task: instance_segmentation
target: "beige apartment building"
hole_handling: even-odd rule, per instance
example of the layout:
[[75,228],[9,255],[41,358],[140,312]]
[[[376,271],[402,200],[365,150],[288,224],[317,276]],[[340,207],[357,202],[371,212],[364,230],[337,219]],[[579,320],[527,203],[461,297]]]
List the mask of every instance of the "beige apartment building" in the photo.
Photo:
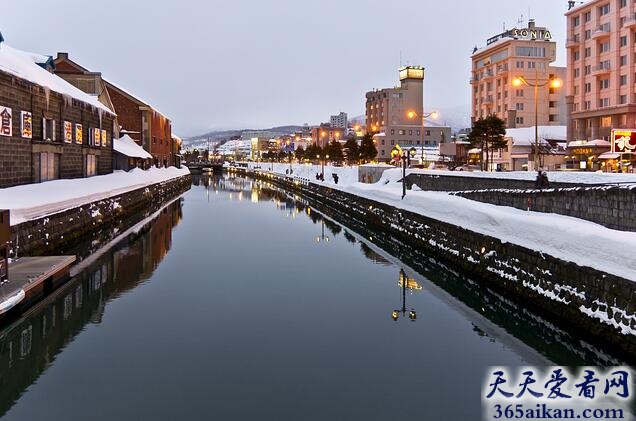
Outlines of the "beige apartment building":
[[636,61],[636,2],[632,0],[594,0],[575,7],[575,3],[570,1],[570,10],[566,13],[567,23],[568,78],[567,82],[568,108],[568,140],[592,140],[601,139],[610,140],[611,128],[636,128],[636,80],[635,67]]
[[[494,114],[505,121],[508,128],[535,127],[535,115],[539,126],[558,125],[566,125],[567,119],[566,113],[565,90],[549,87],[551,79],[559,79],[565,83],[566,69],[550,65],[556,60],[556,45],[548,28],[536,26],[534,20],[530,20],[526,28],[507,30],[488,39],[485,47],[475,50],[472,56],[472,73],[470,81],[472,92],[472,121]],[[518,77],[527,83],[515,87],[512,82]],[[537,92],[538,112],[535,114],[535,85],[539,85]]]
[[366,123],[367,131],[374,134],[378,154],[377,159],[385,162],[391,160],[391,151],[396,144],[405,149],[422,145],[424,141],[423,129],[423,84],[425,71],[423,67],[415,66],[408,66],[400,69],[399,73],[400,85],[396,87],[370,91],[366,93]]

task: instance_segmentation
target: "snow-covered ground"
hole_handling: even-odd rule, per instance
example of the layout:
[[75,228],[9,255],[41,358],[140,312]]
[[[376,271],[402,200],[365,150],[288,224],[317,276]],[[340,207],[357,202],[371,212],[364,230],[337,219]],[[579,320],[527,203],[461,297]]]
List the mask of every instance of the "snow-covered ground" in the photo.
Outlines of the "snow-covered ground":
[[106,175],[77,179],[61,179],[42,183],[25,185],[8,188],[0,189],[0,209],[10,209],[10,225],[16,225],[26,221],[39,218],[92,202],[101,200],[133,190],[189,174],[189,170],[185,167],[178,169],[174,167],[166,168],[158,168],[154,167],[149,170],[134,169],[128,172],[119,171]]
[[[357,183],[357,167],[325,167],[325,182],[316,181],[315,175],[321,171],[321,167],[316,165],[293,165],[294,175],[309,179],[313,183],[327,184],[335,188],[462,227],[562,259],[636,281],[636,269],[633,254],[636,249],[636,233],[613,230],[591,222],[562,215],[523,211],[515,208],[487,204],[439,192],[410,190],[402,201],[401,169],[386,170],[380,182],[373,184]],[[550,180],[597,184],[602,180],[609,183],[636,182],[636,174],[559,173],[549,172]],[[461,173],[421,170],[428,173],[463,176],[491,176],[501,178],[513,178],[534,179],[534,173]],[[290,165],[274,164],[273,171],[283,175]],[[261,170],[270,170],[272,164],[260,163]],[[339,184],[334,183],[331,173],[339,174]]]

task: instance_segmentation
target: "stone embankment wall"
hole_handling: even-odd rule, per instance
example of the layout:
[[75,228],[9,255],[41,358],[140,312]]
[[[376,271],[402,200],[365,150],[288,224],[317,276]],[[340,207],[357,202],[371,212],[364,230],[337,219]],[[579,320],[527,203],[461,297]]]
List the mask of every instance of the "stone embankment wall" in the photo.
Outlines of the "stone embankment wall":
[[90,237],[104,228],[110,226],[116,226],[116,222],[129,218],[136,213],[161,207],[165,202],[188,190],[191,186],[191,176],[187,175],[118,195],[34,220],[25,222],[11,227],[11,237],[12,242],[11,251],[13,256],[35,255],[55,253]]
[[442,261],[501,293],[508,299],[549,318],[569,331],[576,332],[593,342],[608,344],[625,355],[633,355],[636,351],[636,282],[555,258],[551,256],[453,225],[324,186],[307,183],[294,183],[292,178],[281,177],[273,180],[288,190],[293,191],[317,203],[346,224],[361,225],[373,230],[377,236],[383,236],[421,253],[423,258],[430,256]]
[[409,188],[416,185],[423,190],[444,191],[473,200],[496,205],[513,207],[524,210],[565,215],[591,221],[613,229],[628,231],[636,231],[636,186],[619,186],[615,185],[595,186],[581,184],[551,183],[550,189],[540,190],[535,188],[534,181],[454,176],[443,176],[423,174],[411,174],[406,177]]
[[[496,189],[535,189],[535,180],[519,180],[504,178],[500,179],[496,178],[488,178],[469,175],[461,176],[442,175],[430,174],[407,174],[407,181],[408,188],[415,184],[423,190],[436,191],[445,191],[449,192],[475,190]],[[559,188],[580,187],[580,184],[568,183],[551,183],[551,188]]]
[[469,199],[501,206],[507,206],[539,212],[561,214],[591,221],[612,229],[627,231],[636,231],[636,187],[605,186],[603,187],[583,187],[540,190],[520,190],[498,189],[456,192],[452,193]]

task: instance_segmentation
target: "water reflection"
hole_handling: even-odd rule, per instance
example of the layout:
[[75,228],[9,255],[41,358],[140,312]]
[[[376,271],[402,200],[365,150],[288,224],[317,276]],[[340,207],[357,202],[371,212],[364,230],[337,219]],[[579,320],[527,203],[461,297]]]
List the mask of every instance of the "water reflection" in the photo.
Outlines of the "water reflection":
[[134,288],[150,277],[171,248],[172,230],[182,219],[181,199],[164,208],[136,232],[127,236],[87,267],[78,275],[22,317],[0,331],[0,415],[5,414],[28,386],[35,382],[47,367],[52,364],[58,354],[89,324],[100,324],[108,302]]
[[[405,319],[407,310],[406,301],[407,289],[411,294],[415,291],[421,291],[422,288],[415,279],[407,277],[404,269],[400,269],[399,276],[398,285],[401,291],[402,301],[401,309],[393,310],[391,315],[393,320],[397,321],[400,315]],[[415,309],[411,308],[408,312],[408,318],[413,322],[416,320],[417,316]]]

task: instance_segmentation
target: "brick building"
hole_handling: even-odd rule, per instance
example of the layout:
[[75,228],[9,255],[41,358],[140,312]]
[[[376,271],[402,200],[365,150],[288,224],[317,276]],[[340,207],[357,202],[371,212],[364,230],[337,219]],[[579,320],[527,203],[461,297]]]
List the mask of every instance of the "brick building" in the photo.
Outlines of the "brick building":
[[17,50],[0,41],[0,188],[64,178],[79,178],[112,172],[112,136],[116,132],[115,115],[110,109],[93,97],[80,90],[45,69],[52,69],[52,61],[43,56]]
[[120,126],[147,151],[153,156],[155,165],[165,167],[174,165],[173,146],[171,120],[148,104],[110,82],[106,81],[106,89],[117,113]]
[[154,164],[160,166],[170,166],[175,164],[173,140],[171,132],[171,123],[169,119],[146,102],[136,97],[118,86],[103,79],[100,73],[90,71],[68,58],[68,53],[58,53],[55,63],[55,73],[80,89],[92,95],[97,95],[100,101],[115,111],[117,115],[117,121],[122,130],[126,132],[154,157]]

